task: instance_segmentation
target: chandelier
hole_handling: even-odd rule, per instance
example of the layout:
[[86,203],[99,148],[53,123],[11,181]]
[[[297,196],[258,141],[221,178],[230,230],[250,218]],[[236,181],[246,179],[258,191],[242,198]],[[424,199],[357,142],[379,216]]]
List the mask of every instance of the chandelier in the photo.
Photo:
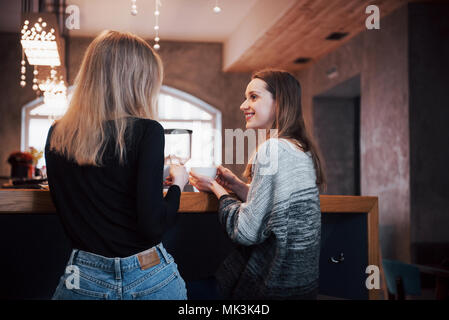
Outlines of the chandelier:
[[63,79],[61,75],[58,80],[58,78],[56,75],[56,70],[52,70],[51,77],[47,79],[39,84],[39,89],[43,92],[44,100],[45,104],[51,107],[55,107],[65,105],[67,102],[67,88]]
[[61,65],[54,28],[47,28],[47,24],[40,16],[37,22],[32,26],[30,25],[29,20],[25,20],[21,31],[22,35],[21,40],[22,47],[30,65],[57,66]]
[[[67,101],[67,87],[62,72],[65,70],[62,64],[62,60],[58,49],[57,32],[55,28],[51,27],[49,22],[44,20],[41,16],[28,15],[27,19],[23,23],[20,42],[22,46],[21,75],[20,86],[26,87],[26,65],[25,56],[30,66],[31,64],[34,68],[33,73],[32,89],[38,94],[42,93],[45,104],[53,107],[66,105]],[[60,70],[60,75],[57,77],[58,69]]]

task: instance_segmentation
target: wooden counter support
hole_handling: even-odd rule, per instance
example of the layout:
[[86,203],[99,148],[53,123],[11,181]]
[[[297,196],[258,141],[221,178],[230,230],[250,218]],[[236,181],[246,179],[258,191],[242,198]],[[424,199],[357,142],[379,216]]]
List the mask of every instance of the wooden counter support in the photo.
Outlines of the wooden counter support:
[[[362,265],[366,266],[371,265],[379,266],[381,273],[381,279],[383,276],[380,255],[378,229],[378,197],[352,196],[328,196],[324,195],[320,197],[322,214],[327,214],[331,213],[342,214],[346,217],[359,216],[359,218],[361,213],[366,219],[359,227],[355,226],[351,227],[350,232],[362,234],[364,241],[366,240],[367,248],[362,248],[365,253]],[[19,214],[42,215],[55,214],[56,211],[51,199],[50,192],[46,190],[23,190],[19,189],[13,190],[9,189],[0,190],[0,215],[12,215]],[[179,213],[216,213],[218,208],[218,201],[213,194],[189,192],[182,192]],[[382,289],[378,290],[368,290],[368,299],[380,299],[382,295]],[[337,275],[340,269],[331,264],[327,265],[331,273]],[[366,234],[354,229],[365,229],[364,224],[366,225]],[[326,264],[325,259],[320,262]],[[381,288],[385,283],[381,281]],[[342,235],[341,237],[346,238],[346,235]],[[362,277],[365,275],[358,275]]]

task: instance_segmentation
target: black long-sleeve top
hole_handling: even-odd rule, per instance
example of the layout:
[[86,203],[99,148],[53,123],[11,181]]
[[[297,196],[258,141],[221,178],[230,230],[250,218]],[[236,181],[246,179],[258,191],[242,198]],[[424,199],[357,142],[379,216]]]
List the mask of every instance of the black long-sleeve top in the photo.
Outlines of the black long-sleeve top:
[[[118,157],[114,155],[115,143],[111,137],[106,145],[102,166],[80,165],[49,149],[49,142],[54,126],[48,132],[45,154],[48,180],[51,196],[63,226],[74,248],[109,257],[126,257],[149,248],[159,243],[165,231],[174,224],[179,206],[181,190],[178,186],[172,185],[163,198],[163,175],[165,139],[163,127],[156,120],[129,118],[130,125],[125,134],[126,144],[126,155],[124,164],[120,166]],[[113,130],[112,122],[107,122],[108,130]]]

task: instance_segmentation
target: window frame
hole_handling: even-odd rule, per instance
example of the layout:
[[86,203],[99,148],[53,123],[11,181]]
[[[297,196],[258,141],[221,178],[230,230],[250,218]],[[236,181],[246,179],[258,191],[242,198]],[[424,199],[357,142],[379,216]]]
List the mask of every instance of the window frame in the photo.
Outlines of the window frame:
[[212,120],[200,120],[202,119],[194,120],[173,119],[159,118],[158,116],[158,121],[177,122],[185,123],[198,122],[203,122],[212,123],[212,128],[214,131],[213,152],[214,154],[214,165],[220,165],[222,162],[222,139],[221,135],[222,129],[222,114],[220,110],[207,103],[200,99],[188,93],[166,85],[162,85],[160,93],[172,96],[173,97],[185,101],[206,112],[212,116]]

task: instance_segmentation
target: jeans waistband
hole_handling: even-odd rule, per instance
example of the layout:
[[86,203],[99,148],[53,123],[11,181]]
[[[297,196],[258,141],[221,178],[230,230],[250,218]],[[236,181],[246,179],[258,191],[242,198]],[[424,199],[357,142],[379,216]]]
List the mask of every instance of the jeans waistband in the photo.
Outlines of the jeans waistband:
[[138,257],[138,255],[149,250],[156,250],[160,259],[160,263],[167,263],[171,262],[169,256],[162,243],[155,246],[144,251],[140,252],[128,257],[120,258],[110,258],[99,255],[89,252],[77,249],[73,249],[70,256],[69,260],[68,265],[82,265],[101,269],[107,272],[115,273],[119,270],[124,271],[128,271],[137,268],[141,267]]

